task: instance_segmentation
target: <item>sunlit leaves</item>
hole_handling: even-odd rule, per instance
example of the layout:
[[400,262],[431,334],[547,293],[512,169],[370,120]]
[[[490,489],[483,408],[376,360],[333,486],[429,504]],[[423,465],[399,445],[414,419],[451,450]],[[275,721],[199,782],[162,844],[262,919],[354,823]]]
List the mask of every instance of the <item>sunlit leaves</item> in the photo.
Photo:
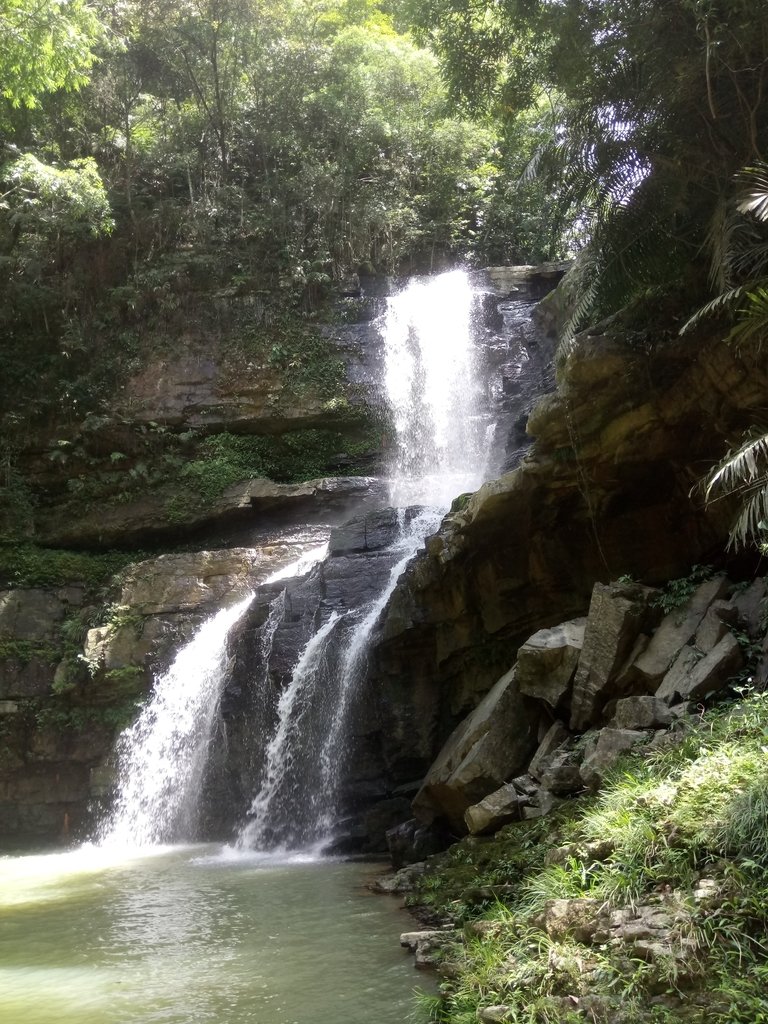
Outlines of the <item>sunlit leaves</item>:
[[707,478],[705,490],[705,499],[709,503],[723,496],[737,496],[740,503],[740,510],[731,530],[731,544],[737,548],[751,542],[762,543],[768,531],[768,434],[754,434],[746,439],[738,449],[729,452]]
[[15,106],[36,107],[41,94],[59,89],[76,89],[88,82],[89,72],[96,59],[94,49],[104,38],[104,29],[92,6],[84,0],[0,0],[0,91]]
[[104,185],[95,162],[91,157],[71,161],[61,168],[44,164],[31,154],[27,154],[0,169],[0,178],[5,184],[2,206],[11,227],[20,229],[96,236],[111,231],[114,224]]

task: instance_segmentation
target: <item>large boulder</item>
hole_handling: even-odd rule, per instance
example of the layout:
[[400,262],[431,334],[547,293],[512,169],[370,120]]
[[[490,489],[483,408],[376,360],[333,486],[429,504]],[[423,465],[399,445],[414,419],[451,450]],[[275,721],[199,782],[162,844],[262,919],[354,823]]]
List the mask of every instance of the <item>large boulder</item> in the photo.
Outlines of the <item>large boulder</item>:
[[649,736],[645,731],[613,728],[604,728],[598,733],[596,742],[590,749],[581,766],[581,777],[586,786],[593,789],[599,788],[605,775],[618,761],[621,756],[638,746],[648,742]]
[[538,711],[534,702],[520,693],[514,668],[501,678],[473,712],[457,727],[448,739],[432,765],[413,803],[415,816],[427,824],[442,816],[459,832],[465,832],[464,814],[468,808],[499,788],[526,766],[537,744]]
[[711,604],[724,597],[729,586],[725,576],[718,576],[701,584],[683,606],[673,610],[664,617],[643,653],[633,662],[633,669],[642,681],[645,692],[653,692],[658,686],[682,647],[692,639]]
[[558,709],[567,697],[583,645],[586,619],[580,618],[556,626],[539,630],[519,648],[517,660],[517,670],[518,684],[522,693],[545,700],[553,709]]
[[656,692],[656,696],[670,703],[701,699],[717,692],[737,673],[744,663],[743,655],[737,639],[729,631],[708,653],[701,657],[700,652],[689,646],[683,647],[675,661]]
[[578,731],[595,722],[608,700],[620,694],[619,678],[633,652],[638,636],[649,633],[661,615],[652,602],[658,591],[637,584],[613,583],[608,585],[596,584],[593,590],[584,638],[584,643],[574,682],[571,710],[571,727]]
[[474,835],[478,835],[496,832],[501,827],[520,818],[521,798],[513,784],[506,784],[485,798],[477,804],[471,806],[466,810],[464,818],[468,831]]
[[667,703],[658,697],[650,696],[635,696],[618,700],[612,724],[619,730],[637,730],[666,727],[672,723],[673,716]]

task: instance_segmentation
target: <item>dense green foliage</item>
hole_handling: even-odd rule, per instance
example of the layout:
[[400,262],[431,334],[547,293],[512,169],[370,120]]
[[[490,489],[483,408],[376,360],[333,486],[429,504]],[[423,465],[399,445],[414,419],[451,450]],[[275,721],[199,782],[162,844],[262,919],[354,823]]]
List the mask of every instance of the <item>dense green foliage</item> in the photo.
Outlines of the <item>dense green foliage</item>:
[[[767,789],[765,772],[768,700],[762,693],[707,718],[652,757],[628,761],[613,774],[597,797],[565,803],[551,819],[508,826],[492,839],[466,839],[433,862],[412,902],[428,907],[440,920],[465,924],[466,943],[447,956],[455,966],[437,999],[423,1001],[429,1019],[447,1024],[466,1024],[477,1019],[477,1008],[502,1005],[509,1007],[500,1020],[530,1024],[558,1024],[588,1020],[630,1024],[681,1022],[751,1023],[768,1019],[765,985],[768,958],[765,942],[768,877]],[[651,905],[677,922],[668,948],[643,953],[609,939],[582,942],[572,933],[602,910]],[[555,899],[574,900],[573,927],[558,938],[546,933],[542,912]]]
[[[467,118],[451,105],[434,55],[413,43],[398,5],[366,0],[198,0],[86,4],[80,0],[51,4],[9,0],[0,6],[0,20],[12,44],[3,53],[5,100],[0,100],[0,326],[3,337],[3,373],[0,382],[0,541],[29,537],[50,504],[79,503],[138,492],[178,478],[181,462],[192,461],[187,480],[194,478],[199,453],[185,440],[124,438],[123,428],[93,430],[93,422],[120,416],[119,387],[158,352],[175,353],[192,326],[202,338],[220,339],[233,374],[253,371],[254,386],[267,389],[276,409],[312,395],[341,409],[350,399],[343,386],[343,366],[326,338],[310,328],[338,284],[351,274],[428,269],[462,257],[549,255],[537,241],[539,213],[499,242],[512,206],[505,190],[504,152],[491,118]],[[277,451],[249,459],[254,471],[272,471],[283,481],[331,470],[334,454],[362,442],[354,430],[348,440],[294,438]],[[213,476],[230,482],[235,460],[218,458],[201,479],[208,494]]]
[[88,82],[88,73],[96,58],[94,48],[104,40],[104,28],[92,6],[84,0],[60,0],[56,2],[42,2],[38,0],[0,0],[0,32],[3,42],[0,52],[0,79],[2,94],[14,106],[36,107],[41,94],[59,89],[69,90],[78,88]]
[[491,105],[511,123],[538,107],[548,139],[529,168],[551,188],[550,213],[566,231],[576,229],[586,247],[576,291],[576,325],[591,316],[609,313],[651,288],[685,287],[690,310],[704,293],[707,250],[717,285],[738,191],[735,174],[765,154],[768,134],[764,95],[768,73],[768,4],[763,0],[590,0],[574,4],[513,0],[494,5],[465,0],[434,0],[412,4],[413,16],[442,55],[456,96],[466,97],[475,108]]
[[31,544],[0,545],[0,587],[60,587],[74,582],[83,584],[92,592],[104,585],[118,572],[130,563],[137,561],[138,553],[110,552],[100,554],[41,548]]

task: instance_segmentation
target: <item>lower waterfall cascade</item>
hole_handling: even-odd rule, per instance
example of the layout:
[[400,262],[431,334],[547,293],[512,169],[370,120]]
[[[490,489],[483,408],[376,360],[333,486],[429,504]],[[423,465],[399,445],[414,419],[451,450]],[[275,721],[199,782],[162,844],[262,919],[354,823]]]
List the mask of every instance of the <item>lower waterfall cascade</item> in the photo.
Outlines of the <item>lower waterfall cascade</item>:
[[[396,510],[387,544],[372,552],[365,574],[376,568],[362,600],[352,604],[323,581],[325,546],[254,587],[256,594],[219,613],[182,649],[166,674],[157,680],[154,692],[135,724],[120,737],[117,748],[118,778],[114,806],[97,831],[100,843],[142,845],[196,838],[211,749],[226,736],[226,714],[222,725],[222,700],[237,657],[236,633],[242,628],[256,630],[256,665],[251,664],[246,682],[252,707],[253,731],[248,737],[251,793],[241,813],[234,846],[241,851],[289,851],[330,848],[339,832],[341,792],[353,744],[349,724],[359,703],[371,638],[406,566],[436,530],[455,497],[476,489],[500,467],[495,411],[501,389],[498,380],[488,379],[483,359],[483,336],[478,324],[481,296],[463,270],[414,280],[390,299],[378,326],[383,350],[383,387],[395,430],[388,485],[390,505]],[[291,669],[278,673],[272,666],[275,645],[295,617],[296,589],[315,578],[320,580],[320,596],[312,609],[302,597],[302,631],[296,627]],[[265,609],[257,626],[248,626],[249,617],[258,604]],[[367,534],[357,551],[369,549]]]

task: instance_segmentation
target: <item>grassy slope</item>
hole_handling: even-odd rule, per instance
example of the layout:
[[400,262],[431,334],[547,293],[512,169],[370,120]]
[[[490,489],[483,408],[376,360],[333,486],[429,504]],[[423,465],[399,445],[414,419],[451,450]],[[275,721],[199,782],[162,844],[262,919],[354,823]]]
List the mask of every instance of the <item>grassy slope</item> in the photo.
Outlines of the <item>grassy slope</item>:
[[[444,954],[450,963],[439,997],[420,1001],[424,1019],[461,1024],[487,1019],[521,1022],[609,1021],[615,1024],[686,1021],[714,1024],[757,1024],[768,1021],[768,694],[754,694],[710,714],[675,743],[648,758],[626,761],[596,797],[567,802],[550,818],[509,826],[488,840],[467,838],[436,860],[410,900],[436,919],[464,925],[465,944]],[[620,908],[652,906],[676,922],[667,942],[655,951],[599,932],[585,942],[546,926],[546,907],[553,898],[585,900],[569,906],[573,921],[586,921]],[[483,1014],[484,1008],[506,1005],[504,1014]]]

